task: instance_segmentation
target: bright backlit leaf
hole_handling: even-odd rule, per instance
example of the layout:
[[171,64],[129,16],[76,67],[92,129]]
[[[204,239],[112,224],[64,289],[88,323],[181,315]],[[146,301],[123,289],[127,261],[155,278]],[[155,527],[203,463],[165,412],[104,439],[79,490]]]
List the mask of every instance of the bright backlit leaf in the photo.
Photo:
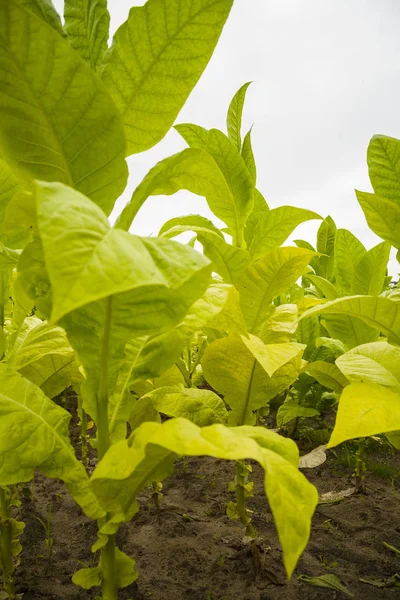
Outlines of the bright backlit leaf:
[[334,257],[335,265],[335,275],[336,283],[344,296],[354,293],[354,284],[356,269],[360,261],[365,257],[367,252],[362,243],[349,231],[345,229],[339,229],[336,231],[335,244],[335,253]]
[[393,201],[371,193],[356,191],[358,201],[363,211],[370,229],[377,235],[396,248],[400,249],[400,205]]
[[395,202],[400,206],[400,140],[388,136],[380,135],[374,135],[369,144],[367,154],[367,159],[371,183],[376,194]]
[[355,383],[355,382],[376,384],[400,392],[400,348],[391,345],[384,341],[380,341],[375,343],[365,344],[357,347],[342,355],[337,359],[336,363],[342,372],[350,382]]
[[67,33],[70,44],[80,55],[84,60],[88,62],[92,69],[97,69],[108,47],[109,26],[110,18],[107,8],[107,0],[64,0],[64,11],[65,29]]
[[248,82],[239,89],[233,97],[228,109],[227,118],[227,129],[229,137],[238,149],[240,152],[242,145],[241,133],[242,115],[246,93],[251,82]]

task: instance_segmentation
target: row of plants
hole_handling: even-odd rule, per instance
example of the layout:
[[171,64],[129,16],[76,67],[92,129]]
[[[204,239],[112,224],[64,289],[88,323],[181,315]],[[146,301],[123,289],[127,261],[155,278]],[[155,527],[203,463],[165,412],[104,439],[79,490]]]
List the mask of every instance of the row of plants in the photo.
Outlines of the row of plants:
[[[227,113],[227,132],[188,123],[174,126],[188,147],[156,164],[137,187],[113,227],[108,218],[127,181],[127,156],[149,149],[165,136],[211,57],[232,5],[232,0],[150,0],[142,7],[133,7],[108,48],[109,13],[105,2],[65,0],[64,25],[49,0],[8,0],[0,4],[0,560],[5,598],[16,598],[15,579],[24,525],[16,518],[19,484],[31,481],[38,470],[47,477],[61,479],[83,512],[98,523],[98,535],[91,552],[101,554],[97,566],[79,570],[72,579],[81,588],[101,587],[101,599],[112,600],[138,577],[134,560],[115,545],[120,524],[130,521],[139,510],[137,493],[151,485],[156,502],[160,502],[162,485],[178,457],[207,455],[234,462],[227,516],[240,522],[258,568],[262,569],[259,539],[245,501],[253,492],[249,459],[257,461],[265,471],[265,490],[282,547],[284,564],[289,579],[307,543],[318,494],[299,469],[299,450],[290,436],[294,429],[329,447],[358,438],[358,488],[363,480],[362,439],[382,432],[398,448],[400,424],[400,309],[398,289],[390,287],[387,266],[391,245],[400,249],[399,140],[375,136],[368,149],[368,163],[374,194],[356,192],[370,228],[385,241],[368,251],[351,233],[310,210],[287,206],[270,209],[259,189],[250,131],[242,138],[242,114],[248,83],[235,94]],[[212,212],[225,226],[221,229],[202,215],[187,215],[169,220],[155,237],[141,237],[128,233],[140,208],[153,195],[170,196],[181,189],[205,197]],[[80,460],[69,436],[71,414],[55,399],[71,387],[77,395],[81,434]],[[298,225],[313,218],[321,220],[315,248],[303,240],[283,246]],[[338,410],[333,431],[321,424],[326,410]],[[265,426],[272,406],[276,410],[277,431]],[[189,230],[195,236],[186,245],[172,239]],[[93,472],[88,469],[88,452],[96,451],[98,463]]]

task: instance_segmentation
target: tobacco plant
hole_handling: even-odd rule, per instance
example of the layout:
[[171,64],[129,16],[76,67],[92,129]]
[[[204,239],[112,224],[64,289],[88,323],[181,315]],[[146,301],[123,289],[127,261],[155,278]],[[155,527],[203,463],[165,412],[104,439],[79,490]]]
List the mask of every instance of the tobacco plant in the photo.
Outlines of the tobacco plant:
[[[270,315],[273,298],[302,273],[314,253],[299,248],[277,249],[283,234],[269,242],[270,214],[281,223],[282,213],[270,211],[256,188],[249,134],[242,147],[216,130],[204,135],[202,148],[196,145],[157,165],[135,191],[114,228],[107,219],[127,181],[126,156],[149,149],[167,133],[210,58],[229,13],[233,0],[149,0],[144,6],[133,8],[108,49],[109,14],[105,3],[65,1],[64,26],[49,0],[9,0],[0,3],[0,237],[3,259],[12,267],[1,273],[0,456],[0,489],[31,480],[37,468],[46,476],[60,478],[87,516],[98,521],[98,538],[91,550],[101,553],[97,567],[81,569],[72,579],[84,588],[101,587],[103,600],[116,600],[118,590],[137,579],[134,561],[116,547],[116,534],[121,523],[130,521],[139,508],[136,498],[141,489],[170,475],[177,456],[206,455],[238,461],[248,458],[258,461],[265,471],[265,487],[283,549],[283,559],[289,578],[309,537],[311,518],[318,498],[315,489],[298,470],[298,450],[294,443],[262,427],[253,427],[255,403],[240,406],[233,397],[229,427],[225,424],[226,406],[214,392],[182,386],[169,395],[171,409],[167,412],[165,388],[157,401],[157,388],[135,404],[135,386],[161,377],[178,362],[196,333],[208,327],[231,344],[242,343],[247,362],[257,360],[269,378],[290,360],[300,361],[302,348],[287,341],[267,345],[259,335]],[[185,188],[206,196],[216,215],[224,219],[234,244],[225,243],[223,234],[207,225],[204,239],[212,239],[211,249],[201,254],[164,236],[146,239],[127,233],[134,216],[149,194],[170,194]],[[98,464],[90,480],[69,439],[70,413],[53,402],[52,396],[77,381],[83,410],[95,424]],[[196,425],[190,404],[221,415],[218,424]],[[270,269],[268,292],[263,286],[254,309],[245,282],[256,284]],[[9,597],[9,563],[2,558],[3,578]],[[146,405],[140,418],[130,417],[142,399]],[[186,355],[190,384],[194,375],[192,355]],[[173,417],[161,424],[156,417],[157,408]],[[223,273],[224,283],[212,282],[211,272]],[[223,250],[221,262],[214,260],[216,247]],[[264,213],[262,230],[256,229],[260,211]],[[127,438],[128,419],[134,431]],[[12,305],[6,308],[11,289]]]

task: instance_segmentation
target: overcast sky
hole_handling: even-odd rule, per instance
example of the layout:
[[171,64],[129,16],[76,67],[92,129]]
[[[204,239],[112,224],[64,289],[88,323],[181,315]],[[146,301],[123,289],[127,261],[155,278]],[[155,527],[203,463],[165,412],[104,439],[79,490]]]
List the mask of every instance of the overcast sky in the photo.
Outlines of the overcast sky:
[[[272,207],[289,204],[311,209],[324,216],[330,214],[340,227],[349,228],[369,249],[380,240],[369,230],[354,193],[354,188],[370,191],[365,152],[371,135],[378,133],[400,138],[400,0],[235,0],[232,11],[211,61],[176,122],[194,122],[203,126],[225,129],[226,110],[232,96],[243,83],[253,80],[248,92],[244,117],[244,131],[254,123],[253,143],[258,169],[258,187]],[[183,214],[198,213],[212,217],[204,200],[185,191],[171,197],[151,197],[136,218],[133,232],[143,235],[154,234],[167,219]],[[130,176],[129,189],[121,200],[123,205],[133,189],[156,162],[184,148],[183,141],[173,129],[154,149],[129,159]],[[144,4],[136,0],[109,0],[113,31],[126,19],[130,6]],[[312,222],[297,228],[294,238],[302,237],[314,244],[318,222]],[[392,259],[390,272],[397,273],[398,263]],[[62,13],[63,0],[55,0],[54,4]]]

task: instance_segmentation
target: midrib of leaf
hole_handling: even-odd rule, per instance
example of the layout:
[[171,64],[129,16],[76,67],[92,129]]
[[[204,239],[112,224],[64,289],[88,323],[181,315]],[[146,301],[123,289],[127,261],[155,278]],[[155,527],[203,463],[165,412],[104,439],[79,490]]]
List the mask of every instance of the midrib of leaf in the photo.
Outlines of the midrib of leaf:
[[250,376],[245,403],[243,409],[241,413],[241,421],[239,425],[244,425],[246,415],[248,411],[248,408],[250,404],[252,388],[255,371],[257,365],[257,361],[254,357],[253,360],[253,365]]
[[[68,161],[62,146],[56,132],[45,111],[42,104],[31,87],[29,80],[27,80],[18,62],[15,57],[4,45],[0,43],[0,48],[9,56],[16,67],[21,80],[25,82],[30,93],[34,104],[28,104],[32,107],[40,112],[45,121],[49,131],[53,136],[53,138],[58,149],[59,154],[63,160],[65,165],[64,172],[66,173],[68,180],[67,184],[71,187],[74,187],[74,181],[70,170]],[[50,165],[54,168],[61,168],[57,165]],[[23,160],[18,162],[24,162]]]
[[[162,46],[158,54],[154,54],[152,45],[150,40],[150,36],[148,36],[150,46],[154,59],[151,65],[144,71],[142,69],[139,61],[136,59],[137,64],[143,75],[136,85],[136,89],[140,89],[145,81],[149,76],[168,47],[178,36],[184,29],[188,25],[201,14],[215,5],[219,4],[220,0],[216,0],[216,1],[199,10],[198,12],[190,16],[175,32],[172,37],[169,37],[166,20],[165,20],[167,39],[166,43]],[[137,93],[135,89],[130,95],[128,101],[124,100],[126,106],[121,112],[124,117]],[[121,54],[119,54],[121,61],[124,65],[125,70],[130,74],[130,69],[126,65],[122,58]],[[127,24],[128,33],[132,48],[134,47],[131,41],[131,36],[128,23]],[[146,24],[148,29],[149,16],[146,8]],[[166,5],[164,1],[164,9],[166,12]],[[141,129],[136,126],[135,126],[136,129]],[[119,93],[123,96],[119,89]]]

